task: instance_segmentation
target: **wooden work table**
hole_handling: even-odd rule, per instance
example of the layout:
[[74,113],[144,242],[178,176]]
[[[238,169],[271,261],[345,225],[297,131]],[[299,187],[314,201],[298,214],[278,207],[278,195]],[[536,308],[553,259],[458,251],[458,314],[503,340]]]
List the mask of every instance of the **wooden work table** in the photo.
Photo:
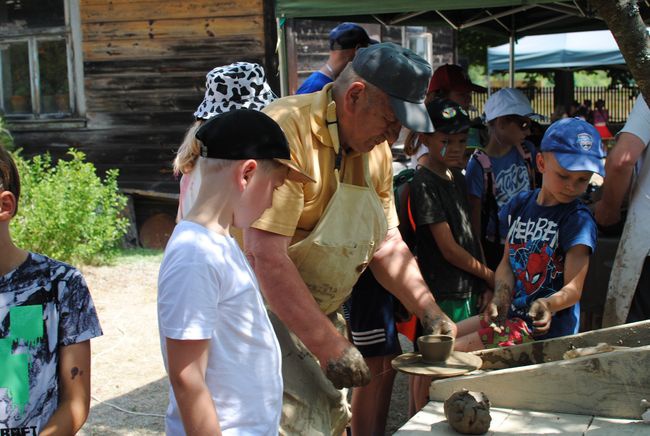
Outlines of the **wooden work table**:
[[[541,412],[492,407],[490,411],[492,419],[490,428],[486,435],[519,435],[554,434],[600,436],[614,435],[619,436],[637,436],[650,434],[650,424],[645,424],[641,421],[597,417],[596,416]],[[431,401],[393,435],[401,436],[458,435],[448,424],[445,417],[442,402]]]

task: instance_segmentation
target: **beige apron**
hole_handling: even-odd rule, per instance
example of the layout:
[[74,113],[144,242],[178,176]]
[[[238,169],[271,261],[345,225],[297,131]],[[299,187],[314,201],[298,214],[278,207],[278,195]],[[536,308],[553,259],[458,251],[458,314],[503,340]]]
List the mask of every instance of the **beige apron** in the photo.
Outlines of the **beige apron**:
[[[303,240],[289,247],[288,253],[324,314],[328,315],[341,334],[345,334],[345,322],[336,311],[347,298],[360,275],[367,266],[380,242],[384,240],[387,230],[387,223],[381,202],[371,183],[367,153],[363,155],[364,178],[366,187],[342,183],[339,171],[342,155],[336,123],[335,104],[330,102],[327,115],[328,128],[337,158],[335,172],[337,187],[324,212],[313,231]],[[345,390],[338,391],[325,376],[318,362],[296,336],[287,329],[275,315],[270,314],[282,350],[284,387],[283,409],[280,433],[288,435],[340,435],[349,421],[351,416]]]
[[646,153],[644,160],[633,190],[625,224],[618,247],[611,273],[608,288],[603,317],[603,327],[607,327],[624,324],[628,315],[646,257],[650,254],[650,238],[648,228],[648,218],[650,214],[650,180],[650,154]]

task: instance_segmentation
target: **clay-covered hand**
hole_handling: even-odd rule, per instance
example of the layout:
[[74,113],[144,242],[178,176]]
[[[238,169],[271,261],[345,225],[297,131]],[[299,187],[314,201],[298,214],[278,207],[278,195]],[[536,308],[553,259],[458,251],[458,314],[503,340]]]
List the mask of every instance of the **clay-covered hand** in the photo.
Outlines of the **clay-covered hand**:
[[549,305],[545,299],[538,299],[533,302],[530,307],[528,314],[531,318],[533,322],[534,331],[533,332],[534,335],[540,335],[544,334],[549,330],[551,323],[552,314],[549,308]]
[[428,310],[420,320],[423,327],[423,334],[425,335],[436,334],[456,336],[457,330],[456,324],[451,321],[442,311],[438,311]]
[[327,377],[337,389],[347,388],[357,386],[366,386],[370,381],[371,376],[370,371],[363,357],[356,347],[349,344],[338,357],[332,357],[327,360],[323,368]]
[[499,302],[494,300],[487,305],[484,314],[484,319],[487,324],[493,325],[499,329],[504,328],[508,313],[508,306],[503,304],[499,304]]

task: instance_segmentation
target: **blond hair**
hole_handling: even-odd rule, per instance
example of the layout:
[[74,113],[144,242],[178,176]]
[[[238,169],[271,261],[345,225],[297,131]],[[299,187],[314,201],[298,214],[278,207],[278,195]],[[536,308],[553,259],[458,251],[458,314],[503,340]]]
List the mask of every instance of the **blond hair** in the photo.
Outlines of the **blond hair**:
[[185,135],[182,143],[177,151],[176,156],[173,162],[173,170],[175,175],[186,174],[192,171],[200,154],[200,142],[195,137],[197,131],[203,124],[206,120],[198,119],[190,126]]

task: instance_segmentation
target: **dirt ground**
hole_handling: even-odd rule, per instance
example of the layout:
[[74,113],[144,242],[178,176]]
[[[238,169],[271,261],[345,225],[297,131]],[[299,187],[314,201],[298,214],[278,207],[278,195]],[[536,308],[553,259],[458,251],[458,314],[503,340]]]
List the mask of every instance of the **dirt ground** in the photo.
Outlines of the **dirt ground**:
[[[167,404],[168,386],[160,353],[156,315],[156,287],[158,270],[161,257],[160,253],[139,254],[122,256],[115,265],[96,267],[87,266],[82,268],[97,308],[104,335],[92,341],[92,398],[90,416],[79,435],[164,435],[164,415]],[[387,427],[387,434],[391,434],[407,421],[407,378],[399,373],[395,383]],[[403,346],[408,346],[403,340]]]

